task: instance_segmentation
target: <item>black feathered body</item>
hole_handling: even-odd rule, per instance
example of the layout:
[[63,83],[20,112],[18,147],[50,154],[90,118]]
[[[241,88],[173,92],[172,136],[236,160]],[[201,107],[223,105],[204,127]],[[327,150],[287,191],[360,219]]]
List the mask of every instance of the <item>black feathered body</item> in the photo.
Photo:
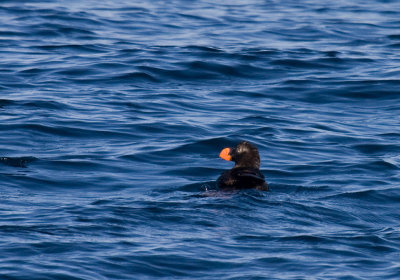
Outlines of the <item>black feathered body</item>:
[[258,168],[241,167],[235,167],[230,170],[226,171],[218,178],[217,182],[220,189],[227,189],[231,190],[238,189],[246,189],[255,188],[261,190],[268,190],[268,186],[263,175]]

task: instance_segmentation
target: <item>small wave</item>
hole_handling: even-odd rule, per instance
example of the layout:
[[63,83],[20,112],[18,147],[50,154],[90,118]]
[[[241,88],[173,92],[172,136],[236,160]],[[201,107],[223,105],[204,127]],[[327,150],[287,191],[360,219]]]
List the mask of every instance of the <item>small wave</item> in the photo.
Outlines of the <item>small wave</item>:
[[334,64],[330,63],[328,65],[328,62],[332,62],[333,61],[318,59],[320,60],[312,61],[303,60],[295,59],[278,59],[272,61],[271,64],[278,66],[301,68],[318,69],[341,68],[337,65],[337,61],[336,60]]
[[30,156],[26,156],[28,157],[0,157],[0,162],[6,165],[14,167],[23,167],[23,168],[27,167],[28,164],[37,160],[37,158]]
[[132,73],[121,74],[111,78],[109,80],[113,82],[129,81],[133,82],[134,81],[142,81],[155,82],[159,82],[155,75],[153,75],[143,72],[130,72]]
[[37,49],[42,50],[47,52],[49,51],[53,52],[51,51],[57,52],[64,51],[72,53],[102,53],[107,51],[107,47],[99,45],[91,44],[60,44],[58,45],[42,45],[36,46]]
[[26,123],[24,124],[0,125],[0,131],[10,130],[14,129],[30,131],[34,133],[59,136],[66,137],[86,137],[93,138],[116,137],[118,136],[125,137],[133,136],[128,132],[122,132],[109,130],[95,129],[84,128],[73,126],[57,125],[57,126],[41,124],[33,123]]
[[14,104],[14,101],[13,100],[5,99],[0,99],[0,108],[2,108],[8,105]]
[[391,153],[396,153],[399,151],[400,147],[399,145],[397,145],[386,143],[380,143],[378,144],[357,144],[352,146],[352,148],[353,148],[364,154],[373,155],[379,155]]
[[398,189],[390,189],[374,190],[368,190],[348,192],[338,193],[340,194],[331,195],[324,197],[327,199],[340,199],[338,200],[347,199],[363,201],[366,201],[377,204],[383,203],[381,204],[384,205],[390,202],[394,203],[398,203],[400,200],[400,194]]

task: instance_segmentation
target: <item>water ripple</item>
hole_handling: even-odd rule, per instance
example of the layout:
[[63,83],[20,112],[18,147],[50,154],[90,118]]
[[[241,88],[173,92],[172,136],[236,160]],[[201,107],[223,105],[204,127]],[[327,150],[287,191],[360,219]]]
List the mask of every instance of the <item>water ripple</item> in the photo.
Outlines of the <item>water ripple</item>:
[[[261,2],[257,1],[158,1],[71,1],[67,3],[48,1],[5,1],[0,6],[0,179],[2,183],[0,194],[0,279],[151,279],[155,278],[248,279],[399,279],[398,260],[400,248],[399,215],[399,109],[399,4],[395,1],[337,1],[328,4],[316,1]],[[224,192],[218,190],[215,179],[233,164],[217,159],[220,149],[234,145],[242,139],[257,144],[262,159],[261,170],[266,176],[271,192],[252,190]]]

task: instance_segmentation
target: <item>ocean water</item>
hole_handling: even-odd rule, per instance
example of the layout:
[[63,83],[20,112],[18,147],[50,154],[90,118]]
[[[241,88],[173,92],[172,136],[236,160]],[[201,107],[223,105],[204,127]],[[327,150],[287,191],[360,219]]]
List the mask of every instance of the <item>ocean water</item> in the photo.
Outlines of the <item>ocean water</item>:
[[[2,0],[0,7],[0,279],[362,279],[400,279],[400,2],[387,0],[355,1],[275,0],[123,1],[42,1]],[[256,191],[222,192],[217,189],[216,178],[233,165],[217,157],[221,149],[242,140],[252,141],[260,150],[261,168],[270,186],[270,192]]]

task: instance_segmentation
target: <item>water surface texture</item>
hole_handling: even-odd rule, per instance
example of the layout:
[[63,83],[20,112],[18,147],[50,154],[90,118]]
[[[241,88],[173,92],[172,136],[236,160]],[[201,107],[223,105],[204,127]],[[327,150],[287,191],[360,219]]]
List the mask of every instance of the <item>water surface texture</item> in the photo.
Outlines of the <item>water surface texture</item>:
[[[2,0],[0,7],[0,279],[309,279],[400,279],[400,143],[400,3],[396,1],[318,1],[314,0],[286,1],[249,0],[149,1],[42,1]],[[262,159],[261,168],[271,188],[270,192],[251,190],[235,192],[218,192],[215,181],[221,172],[233,165],[217,157],[220,149],[237,144],[242,139],[257,144]]]

